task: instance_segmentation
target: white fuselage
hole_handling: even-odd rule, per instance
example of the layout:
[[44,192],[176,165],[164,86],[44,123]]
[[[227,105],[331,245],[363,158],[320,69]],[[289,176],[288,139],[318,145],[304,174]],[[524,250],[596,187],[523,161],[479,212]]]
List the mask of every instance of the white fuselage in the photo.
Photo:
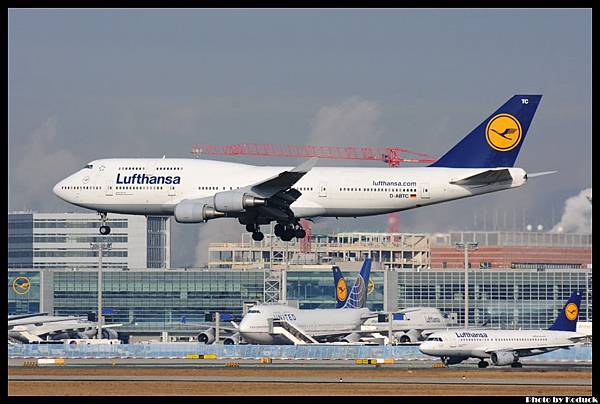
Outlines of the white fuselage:
[[[431,330],[444,329],[453,325],[451,320],[443,316],[439,309],[426,307],[420,307],[418,308],[412,308],[395,313],[395,315],[399,314],[403,314],[403,319],[393,319],[391,324],[393,332],[403,332],[416,331],[419,337],[422,331]],[[379,322],[376,316],[365,321],[361,328],[364,331],[368,331],[387,332],[390,328],[389,321]]]
[[436,332],[430,335],[428,339],[419,345],[419,350],[425,354],[433,356],[444,357],[467,358],[471,357],[484,359],[490,357],[492,352],[505,351],[514,351],[522,349],[530,349],[529,353],[521,353],[520,356],[528,356],[541,354],[556,349],[556,345],[570,345],[574,344],[569,338],[582,336],[575,332],[543,330],[488,330],[461,329],[450,331]]
[[[290,169],[292,167],[259,166],[207,160],[189,159],[102,159],[93,161],[84,168],[61,181],[53,188],[53,192],[62,199],[72,204],[102,212],[147,215],[173,215],[175,206],[183,200],[209,197],[218,192],[232,190],[256,183]],[[519,168],[509,168],[513,180],[482,186],[465,186],[450,184],[451,181],[477,174],[489,169],[468,169],[428,167],[400,168],[320,167],[314,167],[293,186],[303,194],[290,206],[296,218],[321,216],[338,217],[352,217],[383,214],[521,186],[526,182],[525,171]]]
[[269,319],[283,320],[288,322],[316,339],[345,332],[349,333],[359,328],[365,316],[369,314],[368,308],[354,309],[298,309],[290,306],[278,304],[269,305],[261,304],[251,307],[238,326],[240,334],[248,343],[265,344],[289,343],[286,339],[270,332]]

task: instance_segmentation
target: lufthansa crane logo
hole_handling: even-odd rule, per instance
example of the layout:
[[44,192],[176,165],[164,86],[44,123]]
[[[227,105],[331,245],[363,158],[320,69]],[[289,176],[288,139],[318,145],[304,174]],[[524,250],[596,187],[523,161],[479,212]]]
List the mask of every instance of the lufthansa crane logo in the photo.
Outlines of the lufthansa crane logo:
[[565,311],[566,318],[572,321],[576,319],[577,318],[579,309],[578,309],[577,305],[573,303],[570,303],[566,306]]
[[28,293],[31,287],[31,285],[30,281],[27,277],[21,276],[17,277],[13,280],[13,288],[14,292],[18,294],[23,295]]
[[369,279],[368,288],[368,295],[369,295],[374,291],[375,285],[373,280],[371,279]]
[[512,115],[503,113],[492,117],[488,123],[485,131],[488,144],[495,150],[504,152],[509,151],[516,147],[520,143],[522,136],[522,130],[520,122]]
[[340,301],[344,301],[347,297],[347,286],[345,280],[342,278],[338,280],[336,287],[336,291],[337,299]]

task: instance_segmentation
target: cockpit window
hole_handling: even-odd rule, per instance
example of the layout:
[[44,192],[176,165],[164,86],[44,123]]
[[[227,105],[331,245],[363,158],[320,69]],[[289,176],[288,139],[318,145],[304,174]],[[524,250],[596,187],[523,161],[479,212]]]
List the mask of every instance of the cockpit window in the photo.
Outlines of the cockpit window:
[[437,341],[441,342],[443,341],[442,338],[438,337],[431,337],[427,338],[427,341]]
[[93,165],[92,164],[88,164],[83,168],[88,169],[92,169],[93,167]]
[[261,311],[254,309],[250,309],[252,310],[248,310],[248,314],[259,314],[260,312]]

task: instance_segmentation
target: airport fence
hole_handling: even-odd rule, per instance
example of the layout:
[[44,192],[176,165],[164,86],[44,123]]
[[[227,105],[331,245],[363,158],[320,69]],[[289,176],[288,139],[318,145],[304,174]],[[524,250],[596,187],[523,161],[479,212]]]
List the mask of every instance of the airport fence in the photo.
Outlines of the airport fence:
[[[376,346],[368,345],[331,345],[327,344],[309,345],[208,345],[192,342],[171,343],[131,344],[109,345],[86,345],[34,344],[8,345],[8,356],[12,358],[174,358],[185,358],[190,355],[215,355],[219,359],[258,359],[262,358],[285,359],[312,359],[351,360],[363,358],[392,358],[398,360],[435,360],[435,358],[422,354],[416,345],[389,346],[385,345]],[[524,358],[525,361],[592,361],[592,346],[577,346],[569,349],[561,349],[541,355]]]

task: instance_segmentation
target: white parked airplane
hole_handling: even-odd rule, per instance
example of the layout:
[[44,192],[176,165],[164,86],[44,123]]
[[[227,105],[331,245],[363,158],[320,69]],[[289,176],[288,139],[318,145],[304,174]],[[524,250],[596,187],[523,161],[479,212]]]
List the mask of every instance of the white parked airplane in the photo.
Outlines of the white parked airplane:
[[[85,339],[94,338],[97,334],[97,323],[88,320],[87,318],[75,316],[53,316],[46,313],[35,313],[23,315],[8,316],[8,336],[21,342],[28,343],[46,341],[53,341],[69,339]],[[119,339],[119,333],[111,328],[121,326],[121,324],[102,325],[102,329],[103,338],[110,339]]]
[[490,359],[495,366],[510,365],[514,367],[523,367],[518,358],[542,354],[561,348],[568,348],[586,339],[586,335],[575,332],[581,299],[581,293],[577,291],[573,293],[559,314],[552,326],[547,330],[485,330],[465,329],[432,333],[420,346],[419,350],[425,354],[440,357],[445,365],[456,364],[472,357],[481,359],[478,364],[478,368],[486,368],[489,364],[485,359]]
[[179,223],[199,223],[222,217],[234,217],[251,232],[254,240],[262,240],[264,236],[259,227],[276,220],[275,234],[286,241],[306,236],[299,223],[299,218],[328,217],[352,217],[385,214],[522,186],[526,183],[528,176],[524,170],[513,166],[542,95],[515,95],[436,162],[427,167],[387,168],[345,167],[313,167],[317,159],[311,159],[296,167],[255,166],[235,163],[192,159],[147,159],[127,158],[95,160],[55,185],[52,192],[71,204],[98,211],[101,217],[100,234],[110,234],[110,228],[107,224],[107,213],[151,215],[172,215]]
[[344,301],[343,306],[333,309],[300,309],[281,304],[259,304],[251,307],[243,318],[239,325],[239,333],[247,342],[257,344],[280,344],[325,342],[342,340],[356,331],[365,320],[373,315],[366,306],[367,290],[372,262],[370,258],[366,258],[362,266],[356,281],[352,288],[348,292],[344,278],[338,278],[339,270],[333,269],[336,280],[336,297]]

